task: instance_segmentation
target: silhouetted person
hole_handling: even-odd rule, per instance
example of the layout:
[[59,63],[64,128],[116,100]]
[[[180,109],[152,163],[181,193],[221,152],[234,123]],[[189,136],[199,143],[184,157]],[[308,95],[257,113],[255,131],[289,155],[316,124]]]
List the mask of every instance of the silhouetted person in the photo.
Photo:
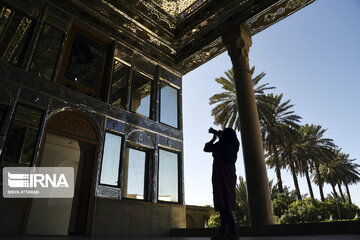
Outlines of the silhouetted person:
[[[211,128],[210,127],[209,132],[214,134],[212,140],[205,144],[204,151],[207,152],[212,152],[213,160],[212,182],[213,188],[213,198],[215,210],[220,212],[221,225],[220,232],[220,236],[213,237],[213,239],[236,239],[238,236],[232,211],[235,209],[236,203],[235,187],[236,185],[236,173],[235,164],[239,147],[239,143],[235,131],[231,128],[226,128],[222,131],[217,131]],[[219,137],[219,142],[214,143],[218,137]],[[228,228],[229,233],[226,232]]]

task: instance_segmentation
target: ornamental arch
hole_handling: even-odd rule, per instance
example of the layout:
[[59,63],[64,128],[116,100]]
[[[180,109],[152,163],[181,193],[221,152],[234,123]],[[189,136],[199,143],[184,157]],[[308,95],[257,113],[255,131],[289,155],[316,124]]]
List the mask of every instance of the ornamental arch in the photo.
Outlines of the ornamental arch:
[[48,119],[42,140],[39,158],[36,164],[37,167],[72,167],[74,170],[74,197],[71,199],[32,199],[29,204],[28,208],[26,225],[24,226],[26,234],[38,234],[71,235],[76,234],[87,235],[90,230],[89,222],[93,213],[93,204],[95,196],[96,168],[96,164],[99,133],[96,126],[86,114],[78,111],[67,110],[55,113]]

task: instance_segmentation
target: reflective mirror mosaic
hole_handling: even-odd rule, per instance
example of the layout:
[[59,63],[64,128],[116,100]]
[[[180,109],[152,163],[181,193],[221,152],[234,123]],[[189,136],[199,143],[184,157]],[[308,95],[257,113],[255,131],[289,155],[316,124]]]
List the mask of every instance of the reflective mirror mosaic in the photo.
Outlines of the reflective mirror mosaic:
[[131,96],[131,103],[130,107],[131,111],[138,113],[147,117],[151,116],[150,115],[151,90],[151,79],[144,76],[140,74],[135,72],[134,77],[132,81]]
[[115,59],[114,61],[113,78],[111,88],[110,104],[121,108],[125,108],[126,106],[127,80],[128,82],[130,67],[126,65]]

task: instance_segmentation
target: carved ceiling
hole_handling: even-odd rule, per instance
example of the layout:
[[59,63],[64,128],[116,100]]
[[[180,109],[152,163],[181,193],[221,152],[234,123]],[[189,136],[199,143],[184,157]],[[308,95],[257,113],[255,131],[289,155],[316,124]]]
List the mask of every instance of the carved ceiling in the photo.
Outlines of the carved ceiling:
[[193,11],[197,8],[201,7],[201,5],[207,0],[150,0],[148,2],[159,8],[165,12],[165,13],[174,18],[178,18],[176,17],[182,18]]
[[252,35],[257,33],[315,1],[315,0],[209,0],[90,0],[51,0],[72,11],[85,16],[91,16],[93,25],[108,32],[111,28],[112,35],[151,58],[164,64],[182,74],[186,73],[225,51],[220,36],[243,23]]

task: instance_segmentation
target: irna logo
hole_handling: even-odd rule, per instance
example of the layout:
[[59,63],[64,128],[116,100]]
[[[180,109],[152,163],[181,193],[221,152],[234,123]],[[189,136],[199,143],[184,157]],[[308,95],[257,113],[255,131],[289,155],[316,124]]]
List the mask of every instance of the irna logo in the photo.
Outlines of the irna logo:
[[74,167],[3,167],[3,196],[6,198],[73,198],[74,194]]
[[8,183],[9,187],[16,188],[34,188],[39,187],[46,188],[50,186],[51,187],[57,188],[62,187],[69,187],[69,185],[64,174],[20,174],[12,173],[8,172]]

